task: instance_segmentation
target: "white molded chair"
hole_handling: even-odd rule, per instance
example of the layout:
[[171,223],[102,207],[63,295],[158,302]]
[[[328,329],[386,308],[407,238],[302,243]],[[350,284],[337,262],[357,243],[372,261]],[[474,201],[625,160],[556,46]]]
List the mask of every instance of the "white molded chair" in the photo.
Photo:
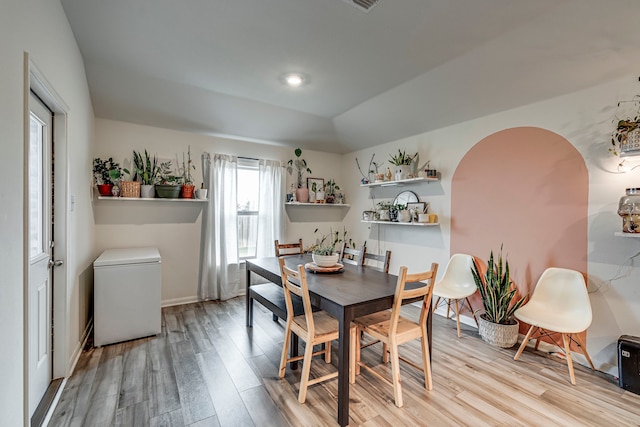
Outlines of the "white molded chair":
[[563,346],[553,340],[559,348],[564,348],[571,381],[572,385],[576,385],[570,348],[570,342],[575,342],[581,349],[591,368],[595,369],[579,334],[585,331],[590,325],[592,321],[592,312],[589,297],[584,278],[578,271],[562,268],[551,267],[545,270],[541,276],[528,302],[514,313],[517,319],[531,325],[531,326],[513,360],[518,360],[530,339],[536,339],[535,349],[538,349],[539,340],[543,335],[552,338],[550,333],[558,333],[562,334]]
[[458,300],[462,300],[462,307],[464,307],[465,302],[470,310],[477,325],[478,325],[477,319],[469,301],[469,297],[475,293],[477,289],[472,273],[472,269],[474,265],[474,260],[471,255],[463,254],[454,254],[449,261],[442,279],[434,285],[433,294],[437,299],[433,309],[435,311],[438,307],[441,298],[445,300],[447,305],[447,319],[450,318],[451,303],[455,301],[455,309],[458,337],[462,336],[461,335],[459,315],[460,309]]

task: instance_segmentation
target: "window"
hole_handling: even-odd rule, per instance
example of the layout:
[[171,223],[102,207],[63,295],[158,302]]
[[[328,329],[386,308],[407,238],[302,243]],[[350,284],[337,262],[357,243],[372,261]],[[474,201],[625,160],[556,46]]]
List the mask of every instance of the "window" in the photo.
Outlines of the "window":
[[250,259],[256,257],[258,221],[259,185],[259,169],[257,160],[239,158],[237,169],[237,210],[238,232],[238,254],[239,260]]

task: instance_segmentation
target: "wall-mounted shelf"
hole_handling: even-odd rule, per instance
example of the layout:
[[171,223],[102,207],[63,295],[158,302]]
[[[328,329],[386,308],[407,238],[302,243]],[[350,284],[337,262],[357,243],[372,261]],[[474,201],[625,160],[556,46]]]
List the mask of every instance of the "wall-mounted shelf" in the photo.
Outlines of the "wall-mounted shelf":
[[364,223],[375,224],[391,225],[412,226],[417,226],[421,227],[430,226],[436,226],[440,224],[438,223],[431,223],[409,222],[404,222],[382,221],[368,221],[362,220],[360,221]]
[[144,198],[122,197],[97,196],[97,200],[108,200],[114,202],[120,201],[123,202],[137,201],[148,202],[173,202],[192,203],[196,203],[207,202],[209,199],[196,199],[174,198]]
[[291,222],[337,222],[343,220],[350,207],[349,204],[308,203],[307,203],[289,202],[285,204],[286,212]]
[[284,204],[286,205],[284,206],[290,206],[311,207],[346,207],[350,207],[350,205],[349,204],[345,204],[323,203],[308,203],[292,202],[288,202]]
[[419,177],[417,178],[412,178],[400,180],[377,182],[366,184],[361,184],[360,187],[380,187],[395,186],[399,186],[407,184],[411,184],[423,182],[429,182],[438,181],[438,178],[431,178]]
[[618,237],[638,238],[640,238],[640,233],[631,233],[619,232],[615,232],[614,235]]

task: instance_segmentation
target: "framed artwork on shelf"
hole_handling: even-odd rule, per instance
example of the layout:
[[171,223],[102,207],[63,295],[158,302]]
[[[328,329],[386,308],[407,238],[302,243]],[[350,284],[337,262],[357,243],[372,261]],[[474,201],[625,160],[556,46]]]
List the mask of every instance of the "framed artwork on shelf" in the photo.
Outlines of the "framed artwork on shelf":
[[407,210],[417,209],[418,214],[419,213],[427,213],[428,207],[428,203],[424,202],[410,202],[412,203],[407,203]]
[[317,185],[315,191],[324,191],[324,179],[320,178],[307,178],[307,187],[309,191],[313,191],[313,184]]

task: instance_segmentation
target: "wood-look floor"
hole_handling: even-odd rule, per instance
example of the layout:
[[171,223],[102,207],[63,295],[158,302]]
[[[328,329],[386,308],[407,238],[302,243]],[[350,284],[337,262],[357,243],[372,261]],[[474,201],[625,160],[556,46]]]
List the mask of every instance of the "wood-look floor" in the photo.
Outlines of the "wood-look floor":
[[[284,326],[271,320],[271,314],[256,303],[253,329],[245,329],[245,299],[238,298],[223,302],[207,302],[164,308],[162,335],[84,351],[72,376],[68,381],[49,425],[56,426],[336,426],[337,380],[309,387],[306,404],[299,404],[297,398],[300,370],[288,370],[284,381],[277,377]],[[516,349],[498,349],[483,343],[474,328],[464,327],[462,338],[458,338],[454,321],[435,316],[433,344],[433,391],[426,391],[418,372],[409,366],[402,366],[404,408],[393,406],[393,389],[365,371],[356,380],[350,392],[350,425],[359,426],[610,426],[640,426],[640,396],[625,391],[609,376],[576,365],[577,386],[570,385],[566,362],[527,349],[518,362],[512,360]],[[400,347],[403,355],[420,361],[418,341]],[[378,363],[380,347],[376,345],[363,351],[363,359],[370,364]],[[312,375],[320,375],[336,368],[318,358],[312,367]],[[405,315],[417,316],[417,308],[407,307]],[[380,364],[378,372],[389,372],[388,367]]]

